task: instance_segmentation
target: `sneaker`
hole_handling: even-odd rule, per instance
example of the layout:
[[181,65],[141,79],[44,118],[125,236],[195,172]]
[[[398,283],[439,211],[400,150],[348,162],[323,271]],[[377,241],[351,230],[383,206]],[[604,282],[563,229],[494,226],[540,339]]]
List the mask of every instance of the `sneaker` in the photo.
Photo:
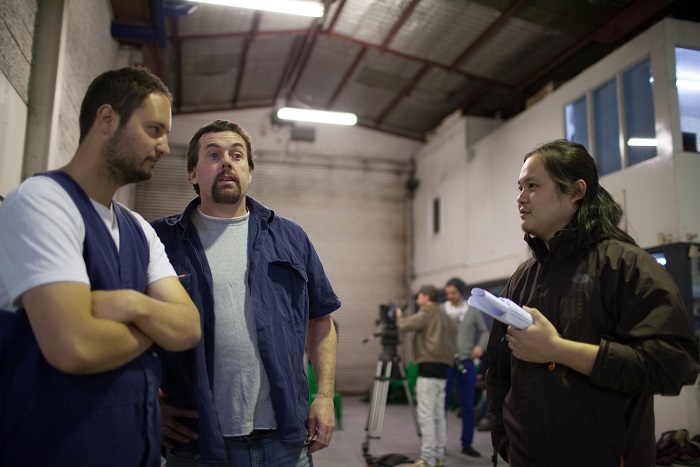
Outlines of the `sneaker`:
[[411,467],[432,467],[426,460],[422,459],[419,459],[414,462],[414,463],[409,466]]
[[445,467],[445,459],[443,458],[437,458],[436,460],[435,467]]
[[466,448],[462,448],[462,454],[473,457],[481,457],[481,454],[472,447],[471,446]]

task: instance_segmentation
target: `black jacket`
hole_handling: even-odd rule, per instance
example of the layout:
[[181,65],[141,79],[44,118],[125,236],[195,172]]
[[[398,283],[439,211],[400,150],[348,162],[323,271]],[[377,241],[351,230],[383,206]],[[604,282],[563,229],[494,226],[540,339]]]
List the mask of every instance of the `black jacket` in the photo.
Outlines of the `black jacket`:
[[487,382],[490,409],[497,419],[492,435],[494,445],[505,459],[510,452],[510,465],[606,467],[624,465],[642,467],[655,465],[653,394],[677,395],[683,385],[694,383],[700,370],[698,342],[676,286],[669,274],[646,252],[635,246],[617,241],[604,240],[590,247],[575,247],[575,232],[566,230],[558,233],[550,242],[549,252],[541,240],[525,235],[534,256],[517,268],[502,294],[520,305],[537,308],[554,326],[563,338],[600,346],[591,377],[586,376],[562,365],[534,364],[512,357],[504,339],[505,325],[494,323],[488,346],[490,366]]

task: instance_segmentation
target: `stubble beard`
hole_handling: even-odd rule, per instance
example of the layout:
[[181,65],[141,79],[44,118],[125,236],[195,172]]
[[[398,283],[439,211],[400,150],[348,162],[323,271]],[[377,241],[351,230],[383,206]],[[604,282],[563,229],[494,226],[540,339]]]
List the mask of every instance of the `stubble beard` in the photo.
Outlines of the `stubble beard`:
[[107,179],[121,186],[150,179],[152,176],[152,170],[141,169],[140,164],[144,161],[140,160],[140,156],[136,155],[133,150],[129,145],[124,135],[123,127],[120,127],[114,135],[104,143],[102,154],[104,162],[104,171]]

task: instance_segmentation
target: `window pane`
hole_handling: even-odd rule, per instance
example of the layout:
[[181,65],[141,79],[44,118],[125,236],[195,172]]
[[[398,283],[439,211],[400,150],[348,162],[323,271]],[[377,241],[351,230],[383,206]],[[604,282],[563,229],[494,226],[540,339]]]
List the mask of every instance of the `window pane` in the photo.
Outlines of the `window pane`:
[[[623,73],[623,83],[627,137],[628,142],[631,138],[656,139],[655,127],[655,119],[653,97],[653,78],[650,59],[646,60]],[[656,146],[628,146],[629,160],[629,166],[657,156]]]
[[567,139],[583,145],[589,150],[588,139],[588,127],[586,103],[586,98],[583,97],[569,104],[565,107],[566,129],[566,135]]
[[440,198],[434,198],[433,203],[433,234],[438,234],[440,231]]
[[619,131],[617,97],[616,84],[615,79],[612,79],[594,91],[592,95],[594,118],[595,152],[597,161],[601,169],[601,175],[605,175],[617,171],[621,170],[621,163],[619,143]]
[[698,133],[700,133],[700,51],[680,48],[676,48],[676,85],[678,94],[680,113],[680,119],[684,151],[698,152],[697,141]]

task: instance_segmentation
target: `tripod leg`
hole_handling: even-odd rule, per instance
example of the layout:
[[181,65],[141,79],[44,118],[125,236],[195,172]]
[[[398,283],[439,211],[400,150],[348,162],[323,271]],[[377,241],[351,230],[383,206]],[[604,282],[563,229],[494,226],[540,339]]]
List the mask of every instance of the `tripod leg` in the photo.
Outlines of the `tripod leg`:
[[391,375],[392,362],[390,361],[380,361],[377,366],[377,371],[370,401],[370,406],[366,428],[365,427],[366,435],[362,448],[368,465],[372,465],[374,461],[373,452],[375,443],[381,436],[382,427]]
[[420,428],[418,422],[416,408],[413,398],[411,394],[407,378],[405,368],[402,362],[398,356],[396,358],[398,364],[398,368],[403,384],[404,389],[411,411],[417,435],[420,439],[421,435]]

